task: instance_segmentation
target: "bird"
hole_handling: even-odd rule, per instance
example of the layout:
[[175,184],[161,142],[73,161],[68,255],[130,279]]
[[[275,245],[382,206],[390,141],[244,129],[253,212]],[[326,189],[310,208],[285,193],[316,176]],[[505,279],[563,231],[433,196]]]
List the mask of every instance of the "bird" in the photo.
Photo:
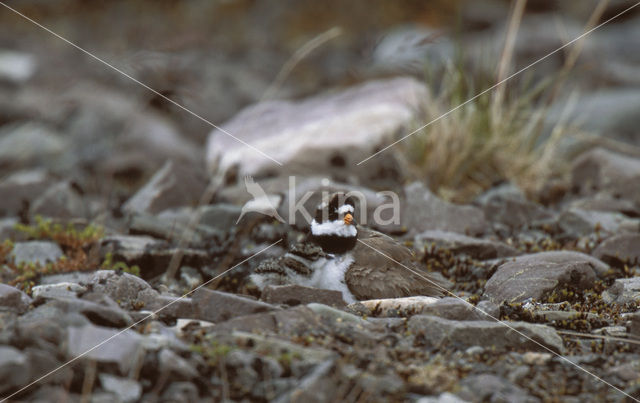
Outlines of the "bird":
[[263,188],[259,184],[255,182],[251,176],[245,176],[244,180],[247,191],[249,193],[253,196],[253,199],[246,202],[241,209],[241,213],[236,222],[236,226],[244,216],[246,214],[250,212],[257,212],[274,218],[283,223],[285,223],[285,221],[280,215],[277,210],[277,206],[279,205],[281,198],[279,195],[267,195]]
[[442,296],[449,286],[448,281],[438,273],[427,272],[419,268],[412,251],[391,237],[379,232],[357,224],[354,218],[356,205],[352,197],[348,197],[343,193],[334,193],[329,200],[318,207],[310,225],[310,232],[306,240],[291,247],[289,251],[280,257],[267,259],[259,264],[250,277],[254,284],[262,290],[269,285],[295,284],[310,287],[340,291],[345,302],[350,303],[365,300],[414,296],[418,295],[437,297]]

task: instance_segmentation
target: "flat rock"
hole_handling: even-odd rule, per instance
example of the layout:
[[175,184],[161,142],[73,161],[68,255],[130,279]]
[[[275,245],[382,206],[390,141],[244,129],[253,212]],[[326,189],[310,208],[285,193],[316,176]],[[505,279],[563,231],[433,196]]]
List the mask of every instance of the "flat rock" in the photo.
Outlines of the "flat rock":
[[113,394],[118,402],[127,403],[138,402],[142,394],[142,387],[139,383],[132,379],[117,377],[106,373],[102,373],[98,375],[101,385],[104,390]]
[[506,380],[498,376],[491,374],[479,374],[475,375],[471,375],[461,380],[459,395],[463,398],[473,401],[506,401],[514,403],[531,403],[540,402],[537,398],[527,395],[526,391]]
[[43,266],[50,262],[53,263],[63,256],[63,252],[57,243],[45,241],[29,241],[15,243],[12,253],[16,265],[33,263]]
[[0,346],[0,378],[3,382],[0,382],[0,393],[4,394],[4,393],[12,391],[29,383],[30,379],[30,366],[27,356],[17,349],[10,346]]
[[19,313],[23,313],[28,310],[30,303],[31,305],[32,300],[29,296],[20,290],[5,284],[0,284],[0,310],[7,310]]
[[83,292],[87,290],[86,288],[76,283],[68,282],[61,282],[63,283],[50,284],[35,286],[31,290],[33,298],[53,299],[68,298],[75,298],[79,292]]
[[34,200],[29,210],[30,217],[41,216],[68,219],[76,218],[80,217],[85,218],[89,218],[89,209],[84,199],[74,184],[69,181],[63,181],[52,185],[42,194]]
[[313,288],[296,285],[284,285],[280,286],[267,286],[262,291],[261,299],[270,304],[283,304],[293,306],[302,304],[306,304],[314,302],[337,307],[344,307],[346,304],[342,298],[342,293],[338,291]]
[[626,278],[616,279],[611,287],[603,292],[602,295],[603,301],[610,303],[615,303],[622,304],[632,302],[640,303],[640,277],[634,277],[632,278]]
[[451,204],[437,197],[423,184],[419,182],[415,182],[405,187],[405,197],[404,204],[401,210],[401,224],[414,234],[430,230],[439,230],[463,234],[478,235],[484,233],[488,227],[483,211],[476,207]]
[[14,166],[18,167],[33,163],[38,163],[47,164],[48,160],[61,155],[66,151],[68,146],[63,136],[47,127],[43,125],[35,123],[24,123],[20,124],[5,125],[0,128],[0,165]]
[[559,215],[557,223],[559,227],[567,235],[573,238],[577,238],[589,235],[595,232],[602,232],[612,234],[620,232],[621,228],[630,228],[634,226],[640,228],[640,221],[629,218],[621,213],[615,212],[584,210],[576,208],[570,208]]
[[611,265],[621,267],[626,264],[630,266],[636,264],[640,264],[640,234],[622,234],[608,238],[604,241],[592,252],[593,256]]
[[591,194],[600,192],[624,199],[630,200],[637,204],[640,204],[640,186],[630,186],[631,183],[640,183],[640,159],[615,153],[602,148],[596,148],[580,155],[575,161],[572,167],[572,185],[575,189],[583,194]]
[[35,73],[38,67],[36,58],[32,54],[11,50],[2,49],[0,52],[0,80],[14,84],[22,84],[29,80]]
[[92,323],[108,327],[124,327],[133,323],[132,318],[112,300],[104,295],[94,295],[94,301],[83,299],[71,299],[67,298],[63,299],[57,299],[49,302],[50,306],[56,308],[61,312],[66,313],[72,312],[81,314],[88,318]]
[[476,203],[480,205],[486,217],[491,217],[491,222],[503,225],[513,230],[550,217],[551,213],[538,204],[527,200],[523,192],[513,184],[505,184],[489,190],[481,195],[476,199]]
[[523,301],[530,298],[539,299],[556,289],[565,285],[569,285],[583,289],[591,288],[598,275],[607,271],[608,266],[602,262],[590,256],[578,252],[560,251],[552,251],[526,255],[518,257],[499,266],[497,270],[487,282],[485,288],[485,295],[495,302],[499,303],[503,301],[512,302]]
[[239,178],[249,174],[256,177],[275,176],[284,172],[299,175],[316,175],[321,172],[333,177],[345,177],[345,167],[349,167],[349,174],[362,179],[363,183],[384,179],[397,182],[400,173],[393,151],[381,154],[361,165],[355,165],[393,141],[399,132],[408,131],[421,107],[428,98],[428,88],[414,78],[399,78],[370,82],[338,92],[294,101],[268,101],[246,108],[229,121],[221,125],[228,132],[283,164],[282,167],[263,155],[216,129],[209,136],[206,159],[210,171],[229,172],[232,168]]
[[[437,348],[451,347],[458,349],[465,349],[475,345],[487,348],[494,348],[500,351],[515,349],[520,349],[532,351],[546,351],[540,344],[558,353],[562,353],[565,349],[561,338],[552,327],[521,322],[507,322],[513,329],[494,321],[455,321],[428,315],[415,315],[408,320],[408,330],[427,345]],[[519,332],[534,340],[534,342],[522,336]]]
[[195,318],[217,323],[226,321],[235,317],[270,311],[279,309],[273,305],[234,294],[206,289],[207,288],[200,288],[193,294],[192,299],[193,308],[195,312]]
[[466,236],[458,233],[435,230],[436,231],[426,231],[416,235],[414,238],[414,248],[424,249],[425,243],[432,244],[440,248],[444,248],[449,250],[455,254],[465,254],[473,258],[481,260],[485,260],[518,255],[519,251],[512,247],[502,242]]
[[[68,354],[70,358],[82,357],[86,359],[93,359],[100,363],[111,363],[117,366],[121,374],[125,375],[131,369],[137,366],[144,353],[142,340],[142,336],[135,332],[130,330],[121,333],[117,330],[108,328],[91,325],[87,325],[80,327],[69,327],[67,340],[68,350]],[[114,337],[107,341],[110,337]]]
[[134,275],[123,272],[119,272],[111,270],[98,270],[91,277],[80,284],[95,292],[105,294],[122,306],[124,305],[127,309],[143,304],[149,304],[156,300],[159,294],[144,280]]
[[151,178],[145,185],[124,204],[123,209],[128,212],[147,213],[154,214],[170,208],[195,205],[199,202],[207,184],[204,172],[200,171],[190,164],[167,161]]
[[0,181],[0,192],[3,196],[0,202],[0,216],[5,216],[18,215],[25,207],[29,203],[36,199],[36,197],[43,193],[51,183],[51,179],[44,170],[38,169],[34,170],[21,171],[15,172]]

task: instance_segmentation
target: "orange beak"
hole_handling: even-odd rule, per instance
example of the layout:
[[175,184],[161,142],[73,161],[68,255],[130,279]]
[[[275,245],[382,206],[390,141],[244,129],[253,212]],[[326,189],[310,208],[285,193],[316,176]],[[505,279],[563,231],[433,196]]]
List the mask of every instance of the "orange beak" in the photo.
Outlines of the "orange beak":
[[350,213],[346,213],[344,217],[344,221],[345,225],[352,225],[354,220],[352,215]]

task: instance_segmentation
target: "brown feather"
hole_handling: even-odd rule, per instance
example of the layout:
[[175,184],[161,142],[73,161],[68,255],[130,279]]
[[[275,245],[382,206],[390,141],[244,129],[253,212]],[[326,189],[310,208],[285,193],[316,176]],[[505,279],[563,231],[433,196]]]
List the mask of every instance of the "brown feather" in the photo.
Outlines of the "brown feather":
[[[431,296],[441,296],[446,285],[442,280],[416,266],[412,251],[390,237],[376,231],[358,227],[358,239],[365,243],[358,242],[352,251],[354,262],[345,274],[346,284],[355,297],[360,300],[404,297],[416,295]],[[376,251],[383,252],[386,257]]]

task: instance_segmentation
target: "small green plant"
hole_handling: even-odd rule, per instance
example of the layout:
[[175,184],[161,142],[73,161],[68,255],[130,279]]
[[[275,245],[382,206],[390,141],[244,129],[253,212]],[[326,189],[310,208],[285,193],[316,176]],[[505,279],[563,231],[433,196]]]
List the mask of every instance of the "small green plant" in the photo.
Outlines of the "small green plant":
[[15,229],[22,232],[32,239],[47,239],[55,241],[63,247],[74,248],[82,247],[96,242],[104,236],[104,229],[96,225],[90,224],[79,230],[71,222],[64,226],[60,223],[55,223],[49,219],[45,219],[40,216],[35,216],[35,224],[29,225],[19,223],[15,225]]
[[116,262],[113,261],[113,254],[109,251],[105,256],[103,263],[101,264],[101,268],[105,270],[112,270],[121,271],[138,276],[140,276],[140,267],[137,265],[129,266],[124,262],[120,261]]

